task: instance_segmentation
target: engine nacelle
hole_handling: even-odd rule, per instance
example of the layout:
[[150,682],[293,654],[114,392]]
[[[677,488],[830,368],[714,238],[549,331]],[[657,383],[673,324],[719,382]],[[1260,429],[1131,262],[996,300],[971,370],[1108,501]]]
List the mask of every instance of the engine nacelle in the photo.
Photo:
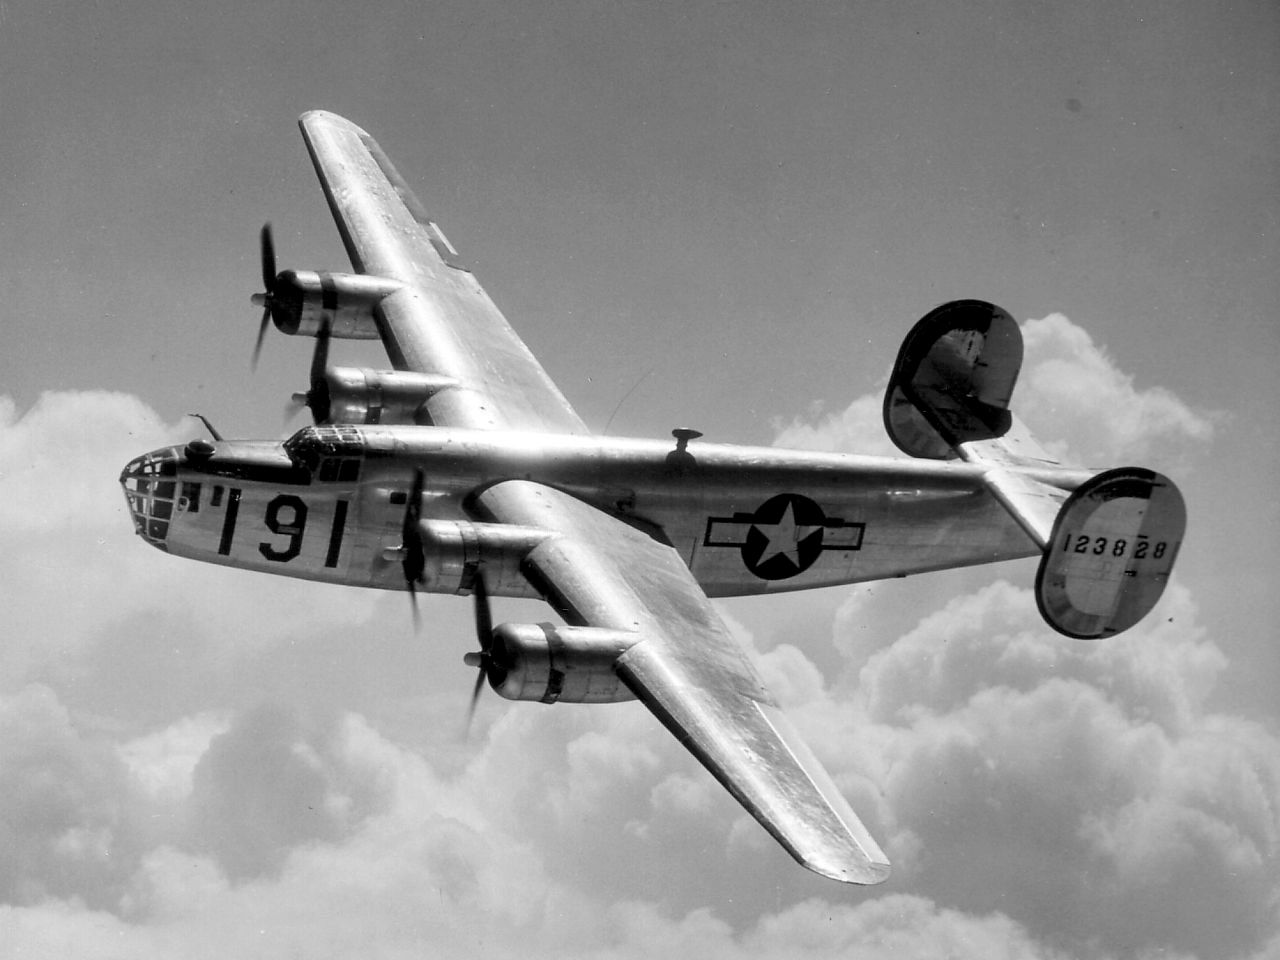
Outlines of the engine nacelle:
[[487,672],[490,684],[496,692],[507,699],[544,702],[605,703],[635,699],[634,695],[618,676],[614,667],[619,657],[640,639],[639,634],[629,631],[547,624],[508,624],[495,627]]
[[382,298],[404,288],[398,281],[371,275],[287,270],[279,273],[272,287],[269,301],[273,322],[282,333],[316,337],[327,321],[332,337],[344,339],[379,339],[380,335],[373,311]]
[[307,398],[317,423],[372,424],[425,424],[430,421],[424,409],[425,402],[437,392],[457,385],[457,381],[451,378],[404,371],[375,370],[345,367],[334,367],[327,369],[321,382],[313,387]]
[[482,564],[486,590],[490,595],[541,599],[541,593],[532,586],[520,568],[528,553],[553,534],[544,529],[512,525],[463,521],[421,520],[419,524],[424,563],[422,581],[428,591],[438,593],[467,594],[472,592],[477,572]]

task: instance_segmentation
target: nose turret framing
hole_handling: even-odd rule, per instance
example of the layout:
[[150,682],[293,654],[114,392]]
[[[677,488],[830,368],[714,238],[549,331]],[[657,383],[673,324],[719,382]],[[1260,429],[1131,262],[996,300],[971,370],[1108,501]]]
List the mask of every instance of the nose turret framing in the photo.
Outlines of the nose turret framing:
[[151,452],[132,460],[121,473],[120,479],[133,519],[136,532],[146,541],[159,549],[167,551],[166,540],[178,497],[177,470],[178,448],[170,447]]

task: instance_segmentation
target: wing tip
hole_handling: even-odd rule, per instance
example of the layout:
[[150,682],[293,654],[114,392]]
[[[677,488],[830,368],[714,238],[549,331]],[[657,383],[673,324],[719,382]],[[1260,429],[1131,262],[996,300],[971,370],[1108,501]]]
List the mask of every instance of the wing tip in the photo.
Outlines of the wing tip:
[[858,857],[855,863],[845,862],[838,864],[823,863],[796,856],[797,861],[807,869],[824,877],[845,883],[863,885],[874,885],[882,883],[890,878],[893,866],[885,859],[868,858],[864,855]]
[[775,732],[808,782],[826,815],[810,821],[807,830],[784,830],[781,823],[770,824],[762,820],[801,865],[823,876],[843,882],[868,885],[882,883],[890,877],[891,865],[882,849],[854,811],[838,787],[791,722],[777,706],[756,701],[755,706],[760,714]]
[[367,136],[364,130],[353,122],[338,114],[322,109],[311,109],[301,114],[298,120],[300,128],[305,132],[309,127],[319,124],[325,124],[346,129],[361,135]]

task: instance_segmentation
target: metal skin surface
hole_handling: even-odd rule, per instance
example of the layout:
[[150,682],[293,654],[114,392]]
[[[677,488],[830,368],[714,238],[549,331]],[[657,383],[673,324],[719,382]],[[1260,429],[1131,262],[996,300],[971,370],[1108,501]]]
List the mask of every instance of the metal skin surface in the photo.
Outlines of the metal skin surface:
[[[1184,517],[1172,483],[1118,506],[1106,486],[1091,500],[1068,500],[1093,474],[1065,468],[1047,457],[1007,408],[1021,360],[1021,333],[1003,310],[980,301],[959,301],[934,310],[908,334],[888,389],[884,421],[898,445],[921,460],[803,452],[706,442],[694,429],[675,429],[669,441],[592,436],[369,134],[334,114],[312,111],[299,119],[304,139],[356,274],[275,271],[270,229],[261,232],[266,293],[256,298],[284,333],[317,337],[311,391],[302,398],[318,422],[285,441],[196,441],[139,456],[120,475],[138,534],[151,545],[178,556],[275,574],[373,588],[475,595],[480,649],[467,657],[494,689],[510,699],[599,703],[638,698],[799,863],[825,876],[851,883],[879,883],[889,875],[888,859],[783,713],[708,598],[808,589],[1043,554],[1065,502],[1076,503],[1060,552],[1037,580],[1051,624],[1102,635],[1113,618],[1127,626],[1155,602],[1179,545]],[[328,367],[329,338],[367,338],[377,332],[396,371],[367,371]],[[566,624],[492,624],[488,596],[544,598]],[[1162,565],[1138,568],[1123,556],[1143,536]],[[1116,562],[1075,558],[1085,547]],[[1129,568],[1145,573],[1139,589],[1131,589]]]
[[311,111],[299,119],[302,133],[354,268],[402,283],[402,289],[382,299],[373,311],[394,368],[455,378],[463,386],[436,394],[426,403],[429,422],[438,425],[586,434],[585,425],[471,273],[462,266],[447,239],[371,136],[347,120],[321,111]]
[[[325,480],[289,459],[320,443],[318,428],[306,427],[284,444],[237,441],[214,442],[212,455],[192,457],[180,446],[154,454],[172,458],[178,482],[201,484],[199,509],[177,502],[167,534],[166,549],[175,555],[294,577],[396,590],[404,588],[399,562],[400,525],[415,466],[424,469],[423,519],[453,521],[488,520],[473,502],[477,491],[507,479],[529,480],[562,490],[602,510],[661,530],[708,596],[739,596],[843,584],[1037,555],[1041,552],[985,488],[981,468],[957,464],[733,446],[695,441],[678,463],[673,463],[674,442],[396,426],[344,427],[360,446],[358,481]],[[757,510],[781,493],[817,503],[827,523],[862,524],[857,543],[825,545],[806,569],[772,580],[754,574],[742,556]],[[337,501],[348,503],[336,565],[327,565]],[[527,582],[492,584],[492,595],[539,596]],[[234,526],[228,526],[227,512],[232,490],[239,490]],[[1048,474],[1055,483],[1074,483],[1088,474]],[[300,533],[296,529],[294,498],[306,507]],[[226,489],[219,506],[209,505],[217,485]],[[775,562],[784,573],[797,568],[789,559]],[[296,537],[301,549],[288,557]]]

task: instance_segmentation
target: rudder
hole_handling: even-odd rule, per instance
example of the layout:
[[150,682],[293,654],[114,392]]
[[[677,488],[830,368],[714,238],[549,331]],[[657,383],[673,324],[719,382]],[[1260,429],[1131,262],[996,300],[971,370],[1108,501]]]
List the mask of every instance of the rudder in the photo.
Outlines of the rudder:
[[961,443],[1002,437],[1012,426],[1008,406],[1021,367],[1023,351],[1021,332],[1012,317],[1002,308],[981,300],[959,300],[940,305],[920,320],[907,335],[897,357],[884,404],[884,422],[890,437],[902,451],[914,457],[949,459]]
[[1100,473],[1075,490],[1062,506],[1038,570],[1035,591],[1040,612],[1046,621],[1062,634],[1081,639],[1094,639],[1119,633],[1138,622],[1162,596],[1185,533],[1186,507],[1177,485],[1163,475],[1143,468],[1123,467]]

